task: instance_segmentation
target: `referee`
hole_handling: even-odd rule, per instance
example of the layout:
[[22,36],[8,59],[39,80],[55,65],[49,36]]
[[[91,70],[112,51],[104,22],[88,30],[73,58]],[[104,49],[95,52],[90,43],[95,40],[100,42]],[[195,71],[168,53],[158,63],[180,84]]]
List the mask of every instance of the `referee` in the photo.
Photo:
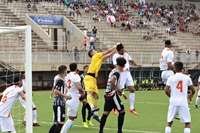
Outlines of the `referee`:
[[107,83],[107,87],[104,96],[105,100],[104,107],[104,112],[102,116],[100,124],[100,128],[99,133],[103,133],[103,129],[105,125],[106,121],[107,118],[109,114],[113,108],[117,110],[119,112],[118,119],[118,132],[116,133],[122,133],[122,128],[124,120],[125,110],[124,111],[124,106],[121,101],[119,97],[119,95],[122,95],[122,92],[120,88],[119,87],[120,71],[122,71],[126,63],[126,62],[125,58],[121,57],[119,57],[116,59],[117,63],[116,68],[113,69],[110,73],[108,78],[109,78]]

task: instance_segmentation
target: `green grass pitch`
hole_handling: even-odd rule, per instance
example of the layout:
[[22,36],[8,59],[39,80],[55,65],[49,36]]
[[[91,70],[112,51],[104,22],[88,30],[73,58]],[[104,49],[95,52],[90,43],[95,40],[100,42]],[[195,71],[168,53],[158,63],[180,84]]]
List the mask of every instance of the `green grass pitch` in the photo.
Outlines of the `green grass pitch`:
[[[169,105],[168,97],[166,96],[164,91],[136,91],[135,108],[138,113],[137,117],[129,112],[129,100],[125,100],[121,96],[126,111],[123,129],[123,133],[164,133],[165,127],[166,125],[168,105]],[[50,91],[33,91],[33,101],[37,107],[38,119],[38,123],[42,125],[39,127],[33,127],[34,133],[47,133],[52,124],[52,120],[53,114],[52,106],[53,98],[51,100],[49,96]],[[74,124],[75,128],[68,131],[68,133],[98,133],[99,123],[94,120],[92,120],[94,127],[90,127],[87,129],[82,126],[82,119],[80,110],[82,105],[80,104],[79,108],[78,117],[73,124]],[[200,133],[200,108],[198,109],[195,108],[194,105],[197,93],[197,91],[193,98],[192,103],[190,106],[191,110],[192,121],[191,126],[191,133]],[[15,125],[16,129],[19,133],[25,133],[25,126],[21,124],[21,122],[23,117],[24,109],[19,107],[13,110],[14,113],[12,114],[15,121]],[[105,127],[104,133],[117,133],[117,116],[115,116],[111,113],[108,118]],[[184,123],[180,123],[179,120],[174,120],[172,129],[172,133],[183,133]],[[102,88],[99,93],[100,98],[99,99],[99,106],[100,108],[99,115],[102,116],[103,110],[104,100],[103,95],[104,91]],[[124,92],[129,95],[128,91]],[[17,102],[16,105],[21,106]],[[20,112],[20,114],[16,112]]]

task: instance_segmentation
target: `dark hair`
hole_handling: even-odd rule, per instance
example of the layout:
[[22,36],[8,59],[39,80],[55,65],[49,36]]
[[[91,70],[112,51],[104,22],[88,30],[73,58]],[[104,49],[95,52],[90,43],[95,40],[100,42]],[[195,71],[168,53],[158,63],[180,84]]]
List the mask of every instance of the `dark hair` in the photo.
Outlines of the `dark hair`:
[[182,71],[183,67],[183,63],[179,61],[178,61],[174,63],[174,68],[175,66],[176,70]]
[[60,65],[62,66],[59,66],[58,71],[59,74],[63,74],[66,70],[68,68],[64,65]]
[[88,51],[88,55],[91,59],[92,57],[92,55],[93,49],[92,49]]
[[86,65],[82,68],[85,69],[86,67],[90,67],[87,65]]
[[124,67],[126,63],[126,62],[125,58],[121,57],[119,57],[115,60],[117,61],[117,65],[120,65],[118,66]]
[[165,43],[165,45],[171,45],[171,41],[170,40],[166,40]]
[[77,64],[76,63],[72,63],[69,65],[70,71],[75,71],[77,68]]
[[20,82],[21,78],[21,74],[19,72],[18,74],[14,74],[13,79],[13,84],[18,84]]
[[117,43],[116,49],[118,50],[116,51],[119,51],[125,47],[121,44],[123,43]]

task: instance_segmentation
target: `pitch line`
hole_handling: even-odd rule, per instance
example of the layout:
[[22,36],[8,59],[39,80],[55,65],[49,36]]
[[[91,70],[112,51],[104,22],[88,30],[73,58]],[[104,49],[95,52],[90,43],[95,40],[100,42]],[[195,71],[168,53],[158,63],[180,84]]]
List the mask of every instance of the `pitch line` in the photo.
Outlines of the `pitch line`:
[[[162,133],[160,132],[149,131],[135,130],[123,129],[124,132],[128,132],[137,133]],[[110,130],[110,131],[114,130],[117,131],[117,129],[113,128],[103,128],[106,130]],[[39,123],[46,124],[51,124],[53,123],[47,122],[41,122]],[[89,128],[95,129],[99,129],[99,127],[96,127],[94,126]],[[83,125],[73,125],[76,127],[83,127]],[[72,130],[73,130],[73,129],[72,128]]]

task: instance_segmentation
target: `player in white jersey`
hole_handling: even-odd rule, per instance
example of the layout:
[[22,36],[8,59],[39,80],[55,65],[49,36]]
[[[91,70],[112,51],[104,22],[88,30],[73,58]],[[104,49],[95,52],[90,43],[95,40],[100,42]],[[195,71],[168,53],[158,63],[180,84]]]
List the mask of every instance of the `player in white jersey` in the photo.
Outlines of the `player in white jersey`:
[[174,55],[171,49],[172,45],[171,46],[171,42],[170,40],[166,40],[165,43],[165,47],[162,52],[161,54],[160,61],[160,69],[162,72],[161,76],[163,81],[165,82],[163,83],[166,83],[168,78],[175,73],[172,71],[173,67],[173,63]]
[[80,102],[79,98],[81,93],[81,96],[84,96],[84,92],[81,85],[81,80],[80,76],[76,73],[77,68],[77,64],[76,63],[72,63],[69,65],[70,69],[70,73],[66,76],[65,81],[66,81],[68,90],[67,95],[71,96],[72,98],[72,99],[67,101],[66,104],[66,105],[68,109],[67,116],[68,114],[68,119],[66,123],[64,125],[61,131],[61,133],[67,133],[67,132],[75,119],[77,118],[77,114],[78,108]]
[[[122,43],[118,43],[116,47],[117,53],[114,54],[113,57],[112,61],[114,66],[116,67],[117,62],[116,61],[117,58],[120,57],[124,57],[126,59],[126,63],[122,73],[121,74],[120,81],[120,85],[121,89],[124,89],[126,85],[126,88],[127,86],[130,92],[130,97],[129,95],[130,103],[130,108],[129,112],[130,112],[135,115],[137,115],[137,111],[136,113],[134,106],[135,97],[134,88],[134,84],[132,76],[131,76],[129,63],[133,64],[135,66],[140,67],[142,66],[138,64],[128,55],[130,54],[125,53],[124,46],[123,47]],[[127,98],[126,95],[122,95],[126,97],[124,98]]]
[[198,104],[200,96],[200,77],[199,75],[198,84],[198,92],[196,100],[195,107],[198,108]]
[[[33,122],[33,126],[39,126],[41,125],[37,123],[37,112],[36,107],[33,101],[32,104],[32,108]],[[26,92],[26,85],[25,74],[22,81],[22,90],[25,94]],[[25,110],[26,108],[26,104],[25,100],[24,100],[20,97],[19,96],[19,100],[21,104],[24,108]],[[23,119],[22,124],[26,125],[26,115],[25,113],[24,120]]]
[[0,99],[1,100],[0,103],[0,131],[3,132],[16,133],[13,120],[10,114],[11,110],[15,103],[18,99],[21,96],[25,101],[25,96],[23,92],[20,87],[22,86],[21,78],[19,75],[14,78],[14,85],[11,86],[5,89],[3,93],[1,94]]
[[[178,61],[174,63],[174,69],[176,73],[168,78],[166,85],[166,89],[165,90],[166,94],[169,98],[170,103],[168,111],[167,121],[168,123],[165,129],[165,133],[171,133],[171,127],[174,119],[176,115],[180,115],[180,121],[185,123],[184,133],[190,133],[190,126],[191,118],[190,113],[188,107],[187,99],[192,97],[193,96],[195,92],[191,78],[189,76],[182,73],[183,65],[183,63]],[[188,96],[188,87],[189,87],[192,93]]]

